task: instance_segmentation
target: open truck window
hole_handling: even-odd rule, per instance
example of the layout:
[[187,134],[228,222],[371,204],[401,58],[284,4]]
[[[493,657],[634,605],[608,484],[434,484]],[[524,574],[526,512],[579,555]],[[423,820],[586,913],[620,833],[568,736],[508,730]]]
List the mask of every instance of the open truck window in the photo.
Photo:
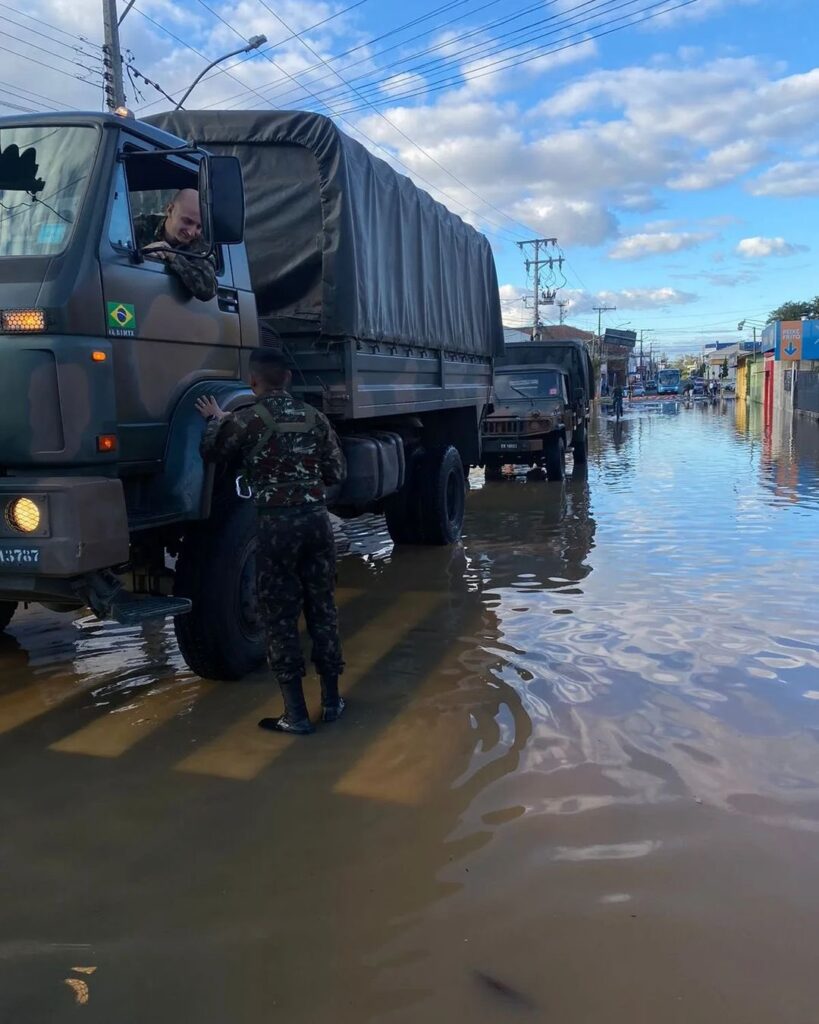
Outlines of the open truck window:
[[56,256],[68,246],[93,167],[99,140],[98,130],[90,126],[40,126],[4,127],[0,132],[0,257]]

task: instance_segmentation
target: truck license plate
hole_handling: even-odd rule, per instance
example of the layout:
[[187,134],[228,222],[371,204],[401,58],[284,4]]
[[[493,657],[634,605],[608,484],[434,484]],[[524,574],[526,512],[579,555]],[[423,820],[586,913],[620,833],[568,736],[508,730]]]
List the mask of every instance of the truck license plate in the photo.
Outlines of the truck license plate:
[[0,544],[0,568],[10,566],[16,567],[23,566],[35,566],[39,564],[40,551],[36,548],[15,547],[9,544]]
[[510,450],[514,451],[518,448],[517,442],[511,441],[500,441],[500,450]]

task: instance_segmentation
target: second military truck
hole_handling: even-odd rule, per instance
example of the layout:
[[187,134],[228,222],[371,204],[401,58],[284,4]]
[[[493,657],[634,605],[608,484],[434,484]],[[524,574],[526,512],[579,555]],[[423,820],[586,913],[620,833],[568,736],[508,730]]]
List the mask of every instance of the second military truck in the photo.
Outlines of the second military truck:
[[[158,115],[151,124],[115,115],[60,113],[0,119],[0,629],[7,624],[19,602],[38,602],[63,611],[89,606],[99,616],[127,622],[174,614],[179,645],[189,666],[200,675],[233,679],[252,669],[263,657],[262,634],[255,610],[255,521],[252,503],[238,497],[234,472],[204,466],[197,452],[203,425],[193,405],[198,397],[212,393],[229,410],[255,401],[242,379],[249,352],[261,344],[279,346],[292,360],[295,393],[328,414],[342,438],[350,476],[333,503],[343,516],[381,509],[396,542],[446,544],[459,537],[464,509],[465,469],[481,462],[481,423],[491,396],[493,361],[504,345],[493,256],[485,238],[320,116],[306,112],[216,112]],[[210,302],[192,298],[163,263],[142,254],[134,224],[137,215],[161,212],[178,189],[199,188],[205,232],[218,267],[218,293]]]
[[591,399],[594,395],[592,362],[585,344],[578,339],[550,342],[509,343],[504,355],[496,360],[494,387],[494,410],[485,420],[482,457],[488,479],[499,478],[504,465],[524,465],[545,470],[548,481],[564,480],[567,449],[572,451],[575,464],[586,462]]

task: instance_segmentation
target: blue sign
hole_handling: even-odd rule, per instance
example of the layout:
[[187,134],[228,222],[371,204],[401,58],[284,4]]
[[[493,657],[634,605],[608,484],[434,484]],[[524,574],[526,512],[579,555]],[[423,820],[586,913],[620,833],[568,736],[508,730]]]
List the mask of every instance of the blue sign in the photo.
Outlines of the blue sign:
[[773,340],[775,345],[775,359],[779,361],[819,360],[819,320],[812,319],[799,321],[778,321],[766,327],[763,333],[763,340]]

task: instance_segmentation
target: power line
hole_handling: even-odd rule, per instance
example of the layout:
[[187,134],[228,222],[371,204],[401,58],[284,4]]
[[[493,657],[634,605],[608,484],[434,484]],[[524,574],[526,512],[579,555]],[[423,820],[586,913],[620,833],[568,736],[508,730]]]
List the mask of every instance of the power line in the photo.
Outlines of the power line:
[[[141,10],[140,8],[135,6],[134,8],[141,16],[181,45],[189,50],[208,63],[211,63],[210,58],[186,41],[177,36],[171,31]],[[266,104],[270,102],[259,92],[255,89],[246,90],[258,96]],[[227,71],[224,72],[240,84],[244,85],[238,77]],[[246,42],[243,36],[239,36]]]
[[[93,54],[83,50],[74,43],[68,43],[58,39],[48,34],[33,28],[23,23],[14,20],[6,15],[0,15],[3,21],[22,29],[24,31],[47,40],[56,45],[61,46],[89,59],[98,59],[99,54]],[[80,37],[69,37],[78,39]]]
[[[375,70],[382,71],[389,70],[389,77],[362,85],[362,90],[366,90],[390,80],[398,74],[397,68],[415,59],[461,43],[476,35],[487,32],[500,25],[505,25],[536,10],[555,4],[559,0],[547,0],[546,4],[540,3],[534,4],[506,17],[485,23],[469,31],[424,48],[392,62],[389,69],[381,67]],[[500,39],[513,35],[532,31],[534,26],[559,16],[555,14],[549,18],[528,25],[474,45],[466,50],[459,49],[454,56],[440,57],[426,63],[408,68],[400,74],[409,74],[418,72],[435,63],[449,64],[455,66],[464,62],[464,58],[470,50],[495,46]],[[371,54],[369,59],[374,59],[402,45],[403,43]],[[360,75],[352,82],[364,82],[370,75]],[[347,71],[365,61],[358,61],[341,69]],[[499,0],[492,0],[476,10],[481,10],[493,5]],[[334,86],[319,92],[335,91]],[[586,0],[587,4],[593,0]],[[418,38],[427,34],[423,33]]]
[[6,87],[6,91],[13,90],[21,94],[21,98],[25,100],[31,98],[31,102],[42,101],[64,107],[66,109],[71,109],[70,105],[66,104],[51,97],[38,93],[32,91],[10,82],[0,81],[0,86]]
[[28,55],[24,54],[5,46],[0,45],[0,50],[4,52],[8,52],[21,59],[45,68],[49,70],[92,86],[96,88],[96,84],[85,78],[75,73],[68,72],[62,69],[46,63]]
[[[296,33],[285,38],[259,51],[240,58],[233,63],[215,69],[201,80],[205,82],[220,75],[226,74],[234,68],[262,54],[270,52],[280,46],[294,38],[297,38],[330,22],[369,1],[370,0],[355,0],[357,1]],[[240,93],[235,94],[235,96],[243,96],[256,91],[245,87]],[[155,101],[140,108],[142,113],[156,105],[160,101]],[[175,102],[184,90],[179,90],[176,94],[173,101]],[[155,22],[156,26],[166,31],[164,27]],[[242,80],[229,75],[240,83]]]
[[95,47],[101,49],[100,44],[79,35],[67,31],[51,22],[47,21],[38,15],[36,16],[1,2],[0,7],[17,15],[39,23],[45,27],[52,29],[54,31],[71,38]]
[[[565,51],[583,43],[610,35],[636,25],[642,24],[664,14],[690,6],[699,0],[682,0],[669,7],[666,0],[660,0],[642,9],[609,21],[602,25],[603,31],[574,33],[583,37],[578,40],[549,48],[534,47],[523,52],[529,56],[522,56],[516,60],[509,58],[484,66],[495,70],[482,70],[480,74],[470,73],[470,81],[477,80],[530,63],[542,57]],[[399,94],[393,94],[381,102],[392,103],[443,90],[462,81],[462,74],[432,83],[425,83],[424,87]],[[362,110],[363,106],[354,106],[343,109],[342,113],[347,114]],[[635,16],[640,14],[647,14],[642,19]],[[623,20],[624,24],[615,24]],[[607,28],[610,24],[615,27]]]
[[[475,191],[453,172],[447,168],[384,114],[373,107],[378,116],[402,137],[418,150],[422,155],[442,170],[470,194],[476,198],[487,207],[493,210],[513,223],[518,223],[507,214]],[[325,60],[307,41],[302,39],[302,45],[326,64]],[[287,31],[292,31],[289,25],[277,14],[270,9],[273,15]],[[337,70],[331,69],[345,85],[350,85]],[[259,0],[266,6],[265,0]],[[524,226],[520,226],[525,230],[530,230]],[[353,86],[353,92],[358,92]]]
[[[332,63],[394,35],[456,7],[473,1],[471,0],[451,0],[423,16],[418,17],[395,28],[346,50],[330,58]],[[347,70],[384,53],[389,52],[410,42],[428,35],[430,31],[438,31],[458,21],[458,17],[436,26],[431,30],[427,30],[360,60],[354,62],[343,70]],[[299,79],[322,67],[322,63],[318,62],[294,73],[294,78]],[[214,104],[210,104],[209,107],[220,106],[224,103],[233,102],[246,94],[243,92],[229,97]],[[258,87],[264,89],[283,85],[280,78]],[[491,0],[471,12],[473,14],[487,6],[491,6],[501,0]]]
[[97,69],[89,67],[76,60],[53,53],[53,51],[34,43],[16,36],[6,31],[3,38],[8,38],[47,54],[54,59],[58,59],[82,69],[90,73],[101,73],[101,69]]

